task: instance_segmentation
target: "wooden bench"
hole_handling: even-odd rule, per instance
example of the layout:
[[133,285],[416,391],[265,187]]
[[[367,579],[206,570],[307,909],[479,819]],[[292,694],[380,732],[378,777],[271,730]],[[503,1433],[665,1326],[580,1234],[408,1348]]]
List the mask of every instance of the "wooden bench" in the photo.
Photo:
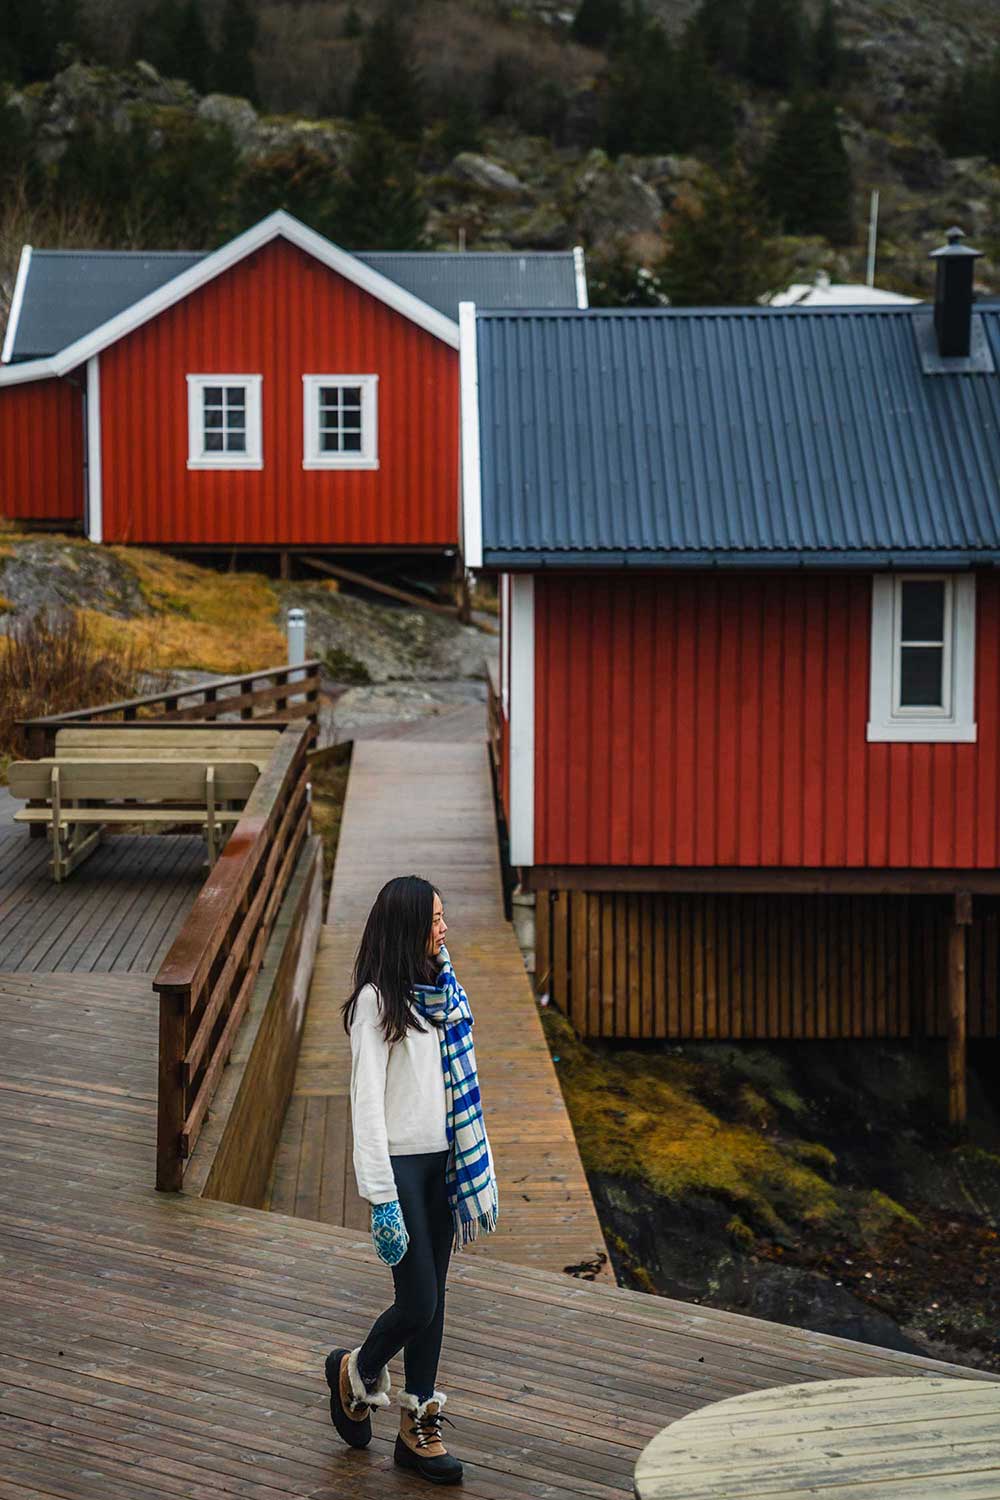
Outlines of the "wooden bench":
[[164,727],[105,727],[94,725],[60,729],[55,736],[55,758],[106,762],[131,759],[147,761],[155,760],[250,761],[262,773],[280,739],[281,730],[272,728],[251,729],[246,727],[227,729],[213,726],[187,729]]
[[236,821],[259,776],[259,766],[251,759],[181,759],[178,752],[158,758],[138,758],[146,744],[131,744],[131,755],[118,754],[105,760],[103,749],[94,748],[94,756],[77,758],[67,753],[50,759],[12,763],[7,774],[11,793],[35,804],[15,813],[15,821],[47,825],[52,845],[52,876],[60,882],[98,845],[107,824],[156,824],[195,823],[204,827],[210,865],[214,863],[220,848],[220,835]]

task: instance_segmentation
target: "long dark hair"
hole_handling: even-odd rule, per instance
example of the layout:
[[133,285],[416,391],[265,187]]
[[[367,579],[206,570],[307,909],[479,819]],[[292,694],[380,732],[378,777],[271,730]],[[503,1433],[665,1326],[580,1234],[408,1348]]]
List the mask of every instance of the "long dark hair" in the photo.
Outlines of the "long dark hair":
[[350,1031],[357,997],[366,984],[372,984],[380,994],[382,1005],[382,1023],[386,1041],[390,1043],[403,1039],[411,1025],[422,1032],[426,1029],[410,1010],[413,984],[434,983],[436,968],[427,952],[433,923],[434,896],[440,894],[430,882],[413,874],[391,879],[380,891],[369,914],[357,953],[353,975],[353,991],[341,1009],[345,1030]]

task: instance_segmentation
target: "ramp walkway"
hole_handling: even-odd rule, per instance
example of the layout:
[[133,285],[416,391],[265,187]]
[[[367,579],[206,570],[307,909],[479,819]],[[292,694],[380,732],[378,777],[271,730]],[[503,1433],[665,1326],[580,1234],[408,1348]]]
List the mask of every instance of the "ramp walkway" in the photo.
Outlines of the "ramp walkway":
[[340,1014],[364,920],[381,885],[395,874],[419,872],[438,885],[445,900],[449,947],[476,1016],[475,1039],[484,1107],[498,1180],[501,1207],[499,1229],[460,1254],[613,1280],[604,1240],[518,944],[504,915],[488,751],[481,739],[457,744],[370,740],[355,743],[326,926],[313,979],[294,1092],[276,1162],[269,1205],[276,1210],[367,1231],[369,1210],[357,1194],[353,1170],[349,1096],[350,1052]]
[[[0,975],[0,1500],[286,1500],[373,1500],[424,1495],[427,1482],[392,1465],[396,1412],[376,1416],[373,1444],[362,1451],[346,1449],[330,1426],[322,1362],[332,1344],[357,1344],[386,1301],[390,1274],[374,1257],[367,1234],[153,1189],[157,1071],[157,1013],[147,973]],[[948,1374],[974,1379],[976,1372],[494,1259],[461,1254],[453,1262],[440,1380],[449,1397],[448,1444],[466,1463],[463,1493],[478,1500],[627,1500],[636,1459],[663,1424],[725,1396],[819,1378]],[[400,1390],[401,1361],[392,1361],[393,1390]]]

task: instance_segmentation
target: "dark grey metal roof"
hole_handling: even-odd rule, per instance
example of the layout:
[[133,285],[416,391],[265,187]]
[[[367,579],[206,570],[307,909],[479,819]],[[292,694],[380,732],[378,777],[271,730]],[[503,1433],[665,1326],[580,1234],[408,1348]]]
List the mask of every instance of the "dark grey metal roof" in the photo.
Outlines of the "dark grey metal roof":
[[[917,327],[933,313],[924,307],[480,313],[477,319],[484,564],[497,566],[742,564],[803,565],[1000,561],[1000,375],[922,373]],[[1000,369],[1000,306],[976,308]]]
[[32,250],[10,362],[50,356],[110,319],[204,258],[202,253],[168,252],[60,251]]
[[357,258],[457,322],[459,302],[472,301],[483,307],[502,309],[539,308],[565,309],[578,307],[573,251],[561,252],[356,252]]
[[[32,251],[10,362],[53,355],[203,259],[206,252]],[[457,322],[459,301],[470,300],[486,306],[560,308],[577,306],[574,258],[571,251],[517,254],[484,252],[359,252],[355,257]]]

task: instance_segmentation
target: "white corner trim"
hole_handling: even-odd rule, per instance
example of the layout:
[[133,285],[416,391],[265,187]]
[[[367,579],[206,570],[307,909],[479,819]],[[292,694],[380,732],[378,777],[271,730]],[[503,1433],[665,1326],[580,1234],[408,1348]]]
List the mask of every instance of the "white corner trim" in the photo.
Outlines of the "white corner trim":
[[461,472],[461,509],[463,552],[466,569],[479,569],[482,565],[482,519],[477,354],[476,308],[474,302],[460,302],[459,309],[460,350]]
[[62,374],[139,327],[275,239],[283,238],[455,349],[459,348],[458,328],[453,321],[306,226],[285,211],[279,209],[195,265],[54,355],[50,362],[56,374]]
[[0,363],[7,364],[11,359],[24,297],[32,253],[31,244],[25,244],[22,248],[18,266],[2,351],[0,351]]
[[577,305],[578,309],[586,310],[589,306],[589,299],[585,266],[585,256],[583,246],[573,246],[573,257],[576,287]]
[[[378,390],[379,376],[375,374],[303,374],[303,448],[302,467],[306,470],[375,470],[379,468],[378,445]],[[343,386],[358,385],[361,389],[361,426],[362,446],[359,452],[322,453],[319,446],[318,393],[321,386]]]
[[510,777],[510,862],[512,866],[532,866],[534,861],[535,676],[535,642],[534,577],[529,574],[511,576],[510,621],[510,710],[509,733]]
[[87,532],[90,542],[103,543],[102,423],[101,417],[100,366],[98,356],[93,356],[87,361],[86,380],[86,443],[87,465]]
[[500,617],[500,671],[501,709],[503,718],[509,721],[510,711],[510,660],[511,574],[503,573],[500,579],[499,613]]
[[976,603],[975,576],[972,572],[944,575],[950,587],[946,597],[949,614],[945,629],[945,680],[951,707],[945,713],[910,709],[896,712],[897,602],[898,585],[905,576],[942,578],[942,574],[876,574],[872,580],[872,594],[869,719],[866,732],[868,742],[971,743],[978,739],[975,717],[975,659]]
[[[226,374],[210,372],[186,375],[188,398],[188,451],[187,469],[192,470],[258,470],[263,468],[261,400],[262,375],[245,373]],[[209,385],[228,386],[242,386],[246,392],[246,452],[242,455],[232,452],[207,453],[204,449],[204,435],[202,390]]]

